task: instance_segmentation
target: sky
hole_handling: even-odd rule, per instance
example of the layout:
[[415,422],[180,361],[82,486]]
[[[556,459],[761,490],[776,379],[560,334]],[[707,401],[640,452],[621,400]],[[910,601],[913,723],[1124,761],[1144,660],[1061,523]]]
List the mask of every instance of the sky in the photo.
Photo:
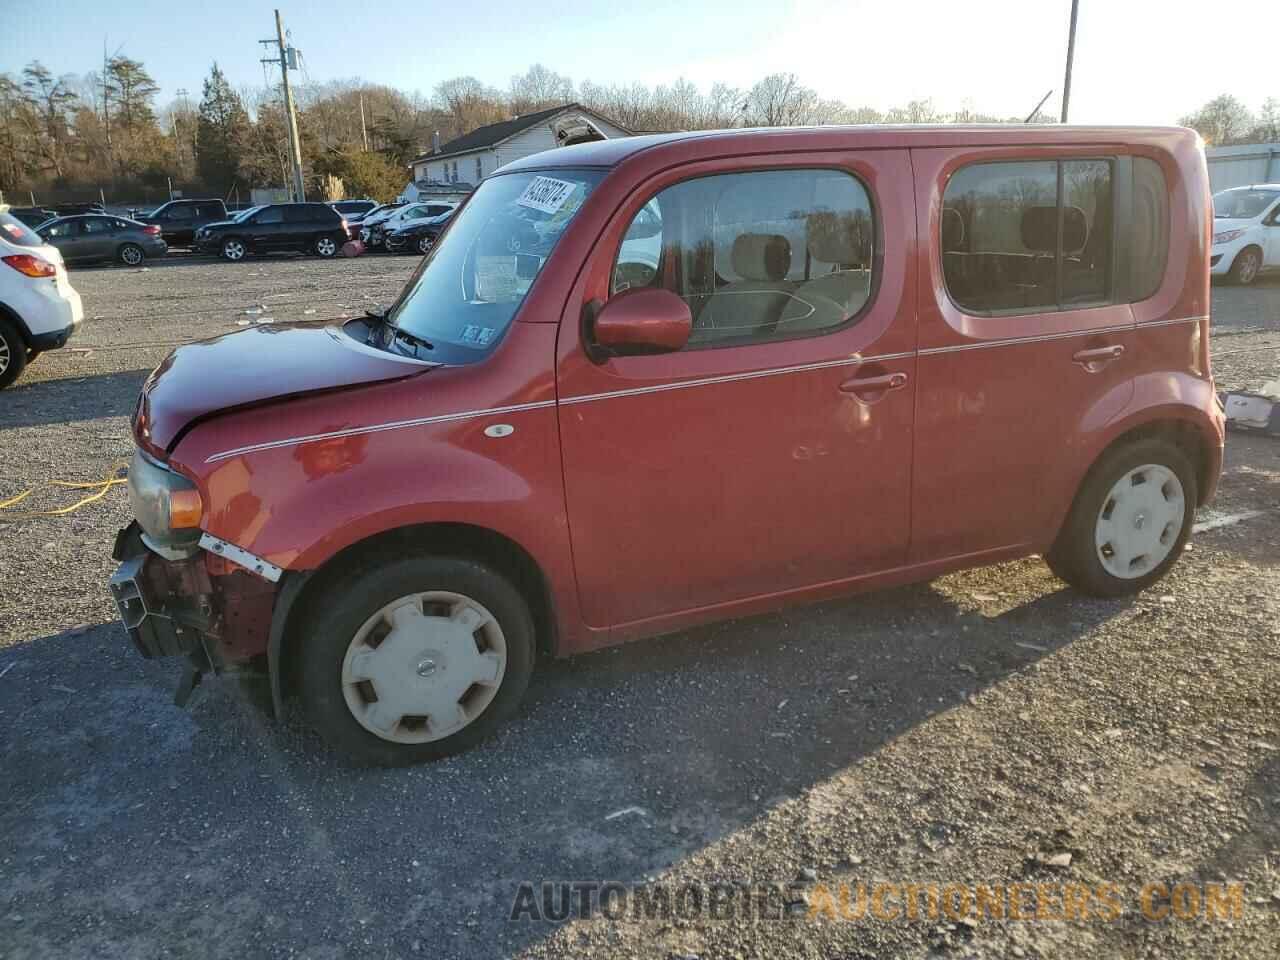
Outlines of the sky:
[[[822,96],[882,109],[925,98],[946,113],[963,108],[1002,116],[1027,115],[1050,89],[1046,112],[1059,112],[1071,0],[685,0],[650,0],[644,3],[496,0],[469,3],[309,0],[305,3],[282,1],[281,13],[313,83],[354,77],[428,95],[438,81],[465,74],[502,88],[535,61],[579,81],[658,84],[685,77],[705,89],[717,81],[744,88],[770,72],[792,72]],[[1081,0],[1069,119],[1082,123],[1170,124],[1220,93],[1233,93],[1255,112],[1267,96],[1280,97],[1274,38],[1244,28],[1248,23],[1275,24],[1273,0],[1231,0],[1230,23],[1211,21],[1213,6],[1188,0]],[[0,0],[0,72],[16,72],[36,58],[56,73],[85,73],[102,65],[103,46],[142,61],[162,88],[157,103],[163,107],[183,87],[197,100],[203,79],[215,59],[238,88],[263,86],[260,40],[274,35],[273,6],[248,0],[220,0],[218,4],[140,0],[121,5],[92,0],[51,0],[35,9],[25,0]],[[1213,34],[1229,28],[1236,39],[1228,61]]]

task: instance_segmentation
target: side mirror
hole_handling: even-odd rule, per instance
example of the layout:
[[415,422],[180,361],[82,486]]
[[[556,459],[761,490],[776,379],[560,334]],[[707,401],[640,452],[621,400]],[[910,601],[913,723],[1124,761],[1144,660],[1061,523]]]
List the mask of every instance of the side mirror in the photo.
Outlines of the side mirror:
[[664,353],[678,351],[686,345],[692,330],[692,315],[687,303],[669,290],[650,288],[635,288],[612,297],[601,308],[594,300],[584,313],[584,340],[589,358],[596,363],[602,363],[610,356]]

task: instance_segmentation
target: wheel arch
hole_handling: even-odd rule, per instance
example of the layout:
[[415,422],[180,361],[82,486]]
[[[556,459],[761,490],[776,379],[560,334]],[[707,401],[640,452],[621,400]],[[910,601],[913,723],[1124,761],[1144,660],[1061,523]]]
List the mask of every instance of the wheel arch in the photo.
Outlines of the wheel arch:
[[284,697],[296,689],[295,667],[300,660],[303,640],[299,633],[300,613],[308,607],[310,601],[339,582],[345,573],[384,556],[418,551],[466,557],[482,562],[509,578],[528,605],[533,618],[538,652],[555,656],[559,646],[559,625],[548,578],[531,554],[512,538],[482,526],[455,522],[428,522],[385,530],[345,547],[314,570],[287,573],[274,607],[267,652],[273,705],[277,715],[281,715]]
[[1216,488],[1217,473],[1221,467],[1221,454],[1208,431],[1196,421],[1172,412],[1165,412],[1150,419],[1124,427],[1100,447],[1077,479],[1069,501],[1054,531],[1054,543],[1058,540],[1070,519],[1078,497],[1096,470],[1114,451],[1125,446],[1151,439],[1161,439],[1172,444],[1186,456],[1196,472],[1197,506],[1204,506]]
[[31,331],[21,316],[12,308],[2,301],[0,301],[0,317],[12,323],[28,349],[31,349],[32,338]]

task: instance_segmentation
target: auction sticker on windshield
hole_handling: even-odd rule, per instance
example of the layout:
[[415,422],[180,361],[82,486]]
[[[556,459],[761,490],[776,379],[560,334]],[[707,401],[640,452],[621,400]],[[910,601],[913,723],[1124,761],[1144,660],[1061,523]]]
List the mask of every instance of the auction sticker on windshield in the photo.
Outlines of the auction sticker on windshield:
[[517,204],[549,214],[555,214],[578,186],[574,183],[543,176],[536,176],[517,200]]

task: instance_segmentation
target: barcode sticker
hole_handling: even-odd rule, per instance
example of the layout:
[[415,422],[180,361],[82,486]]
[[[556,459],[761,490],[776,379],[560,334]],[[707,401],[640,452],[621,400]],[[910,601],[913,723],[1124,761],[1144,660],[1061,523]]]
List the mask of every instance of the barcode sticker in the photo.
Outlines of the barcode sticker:
[[517,204],[549,214],[555,214],[572,194],[576,186],[574,183],[537,175],[518,200]]

